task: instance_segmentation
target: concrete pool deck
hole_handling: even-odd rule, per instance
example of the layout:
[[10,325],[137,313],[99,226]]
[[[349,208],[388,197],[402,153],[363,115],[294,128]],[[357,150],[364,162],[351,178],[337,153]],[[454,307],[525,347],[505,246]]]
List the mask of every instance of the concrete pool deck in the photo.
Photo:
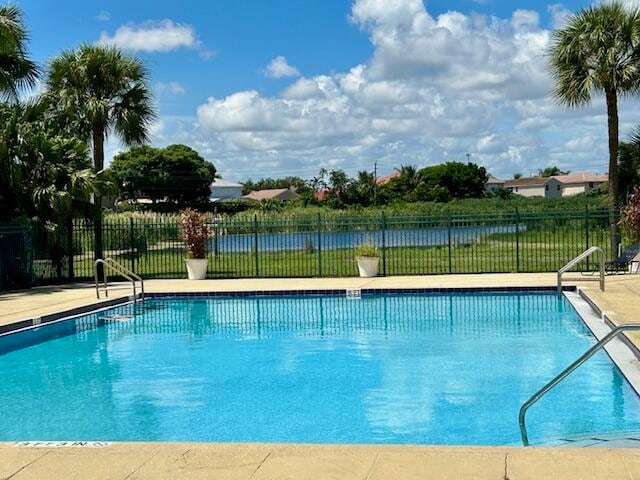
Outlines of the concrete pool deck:
[[533,480],[552,479],[573,480],[640,479],[640,449],[555,449],[525,448],[334,445],[230,444],[218,443],[116,443],[100,448],[80,448],[16,447],[9,443],[0,445],[0,478],[16,480],[143,480],[206,479],[225,480],[308,479],[363,480],[418,479],[457,480]]
[[[53,448],[49,446],[17,446],[12,443],[0,443],[0,479],[158,479],[270,479],[275,478],[308,479],[402,479],[406,478],[469,479],[640,479],[640,449],[477,447],[422,446],[300,445],[196,443],[115,443],[99,448]],[[182,280],[152,280],[145,282],[146,292],[204,292],[347,289],[352,288],[479,288],[555,286],[556,274],[498,274],[392,277],[368,279],[349,278],[212,280],[197,282]],[[89,283],[35,288],[31,290],[0,294],[0,326],[96,303],[95,290]],[[640,321],[640,275],[607,276],[606,292],[600,292],[595,282],[566,281],[565,285],[577,285],[602,313],[614,324]],[[110,298],[125,298],[130,292],[126,288],[111,291]],[[640,347],[640,337],[629,334],[630,338]]]

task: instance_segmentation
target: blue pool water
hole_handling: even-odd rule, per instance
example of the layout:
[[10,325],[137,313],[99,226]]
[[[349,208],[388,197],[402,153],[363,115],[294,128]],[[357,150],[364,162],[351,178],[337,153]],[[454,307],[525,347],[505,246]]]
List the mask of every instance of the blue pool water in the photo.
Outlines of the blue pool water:
[[[455,444],[516,445],[519,441],[517,414],[520,403],[595,342],[591,335],[567,301],[547,293],[499,294],[403,295],[367,296],[358,301],[341,297],[174,298],[146,300],[146,309],[132,320],[103,322],[101,317],[128,314],[132,306],[121,307],[0,339],[0,403],[2,407],[1,440],[220,441]],[[534,444],[573,436],[640,431],[640,400],[603,352],[592,359],[530,410],[527,423]]]

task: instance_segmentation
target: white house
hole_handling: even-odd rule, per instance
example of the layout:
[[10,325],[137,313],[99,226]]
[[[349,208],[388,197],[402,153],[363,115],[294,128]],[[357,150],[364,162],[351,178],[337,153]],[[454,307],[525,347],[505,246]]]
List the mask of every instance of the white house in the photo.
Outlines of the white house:
[[597,187],[608,180],[608,176],[595,174],[584,172],[579,172],[574,174],[554,176],[550,177],[529,177],[509,180],[504,183],[504,187],[516,194],[528,197],[534,197],[557,198],[582,193]]
[[503,187],[521,196],[530,197],[558,198],[562,196],[562,185],[557,179],[557,177],[522,177],[520,178],[506,181]]
[[485,184],[485,191],[488,192],[494,192],[498,189],[500,188],[504,188],[504,186],[506,182],[505,181],[491,176]]
[[241,184],[228,181],[221,179],[216,179],[211,183],[210,188],[211,192],[210,197],[210,202],[230,201],[238,199],[242,196],[243,185]]
[[555,177],[563,184],[563,196],[568,196],[588,191],[599,186],[608,181],[608,175],[604,174],[595,174],[587,172],[578,172],[573,174],[559,176]]

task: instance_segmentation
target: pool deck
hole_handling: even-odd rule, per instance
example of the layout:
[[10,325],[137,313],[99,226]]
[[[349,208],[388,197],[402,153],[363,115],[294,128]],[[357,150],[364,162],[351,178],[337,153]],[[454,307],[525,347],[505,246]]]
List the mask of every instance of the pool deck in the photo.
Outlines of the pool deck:
[[[490,479],[640,479],[640,449],[477,447],[405,446],[238,444],[210,443],[116,443],[96,448],[85,447],[17,446],[12,443],[0,443],[0,479],[46,479],[50,480],[93,479],[304,479]],[[392,277],[382,278],[209,280],[198,282],[183,280],[153,280],[145,282],[146,292],[207,292],[341,289],[354,288],[477,288],[555,286],[556,276],[552,274],[502,274]],[[57,312],[96,304],[95,291],[89,283],[35,288],[31,290],[0,294],[0,326],[6,326],[27,319],[39,318]],[[566,281],[566,285],[577,285],[612,324],[640,322],[640,275],[608,276],[605,292],[600,292],[595,282]],[[111,291],[110,299],[125,297],[130,293],[126,288]],[[640,347],[640,335],[630,335],[635,344]]]

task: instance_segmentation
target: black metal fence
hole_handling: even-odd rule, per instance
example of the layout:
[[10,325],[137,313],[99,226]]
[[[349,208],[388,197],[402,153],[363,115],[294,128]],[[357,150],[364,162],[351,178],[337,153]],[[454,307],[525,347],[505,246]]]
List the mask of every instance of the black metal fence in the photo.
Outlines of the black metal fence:
[[[610,257],[609,211],[586,209],[582,211],[542,213],[503,213],[434,216],[384,215],[363,217],[265,218],[258,215],[248,220],[225,218],[212,219],[212,233],[209,243],[209,278],[281,277],[333,277],[358,275],[354,250],[361,244],[373,244],[380,250],[380,275],[398,275],[556,271],[569,260],[590,246],[602,246]],[[89,279],[93,277],[94,227],[90,221],[77,221],[52,231],[36,224],[27,227],[7,226],[0,229],[0,288],[14,288],[26,279],[35,284]],[[106,218],[103,227],[103,253],[146,278],[183,278],[186,274],[184,248],[177,219],[170,216],[142,217],[121,219]]]

